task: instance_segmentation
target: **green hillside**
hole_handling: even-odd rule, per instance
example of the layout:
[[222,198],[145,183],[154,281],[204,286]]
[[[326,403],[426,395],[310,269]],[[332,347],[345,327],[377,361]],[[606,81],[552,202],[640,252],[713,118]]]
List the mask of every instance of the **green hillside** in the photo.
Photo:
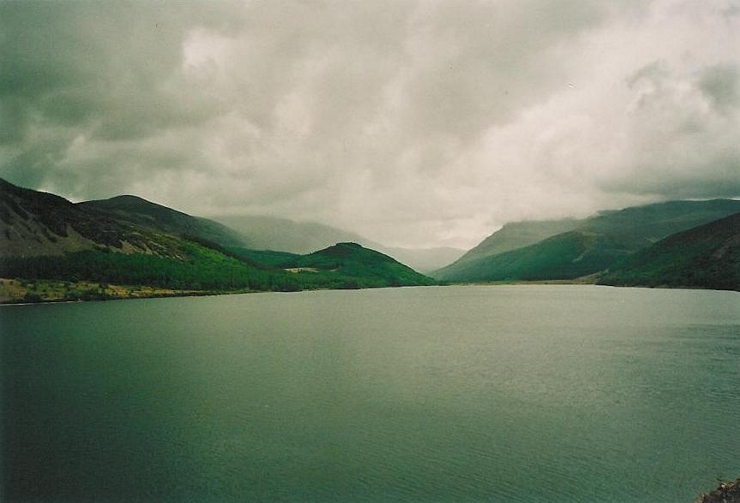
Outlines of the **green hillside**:
[[[188,215],[133,196],[124,196],[102,201],[74,204],[58,196],[21,188],[0,179],[0,277],[9,280],[0,282],[0,301],[26,301],[53,298],[40,285],[50,282],[63,286],[63,291],[54,293],[53,300],[72,300],[82,298],[104,298],[110,290],[107,285],[128,285],[128,289],[114,289],[121,297],[128,291],[142,292],[142,285],[171,293],[224,292],[260,290],[285,291],[320,288],[351,288],[429,284],[431,280],[379,253],[355,245],[346,256],[336,258],[341,260],[340,271],[317,267],[317,273],[288,272],[286,262],[307,261],[312,263],[322,257],[321,251],[304,258],[290,253],[255,251],[240,246],[238,234],[220,224]],[[97,284],[92,294],[89,290],[90,282]],[[85,291],[79,290],[78,284],[85,284]]]
[[666,237],[733,214],[740,211],[740,200],[716,199],[701,201],[672,201],[628,208],[622,210],[605,212],[585,220],[578,228],[583,230],[612,236],[626,248],[635,251],[645,248]]
[[348,242],[335,245],[313,253],[297,257],[281,265],[283,268],[295,270],[297,274],[308,277],[315,275],[329,281],[333,287],[348,288],[423,285],[430,285],[436,283],[432,279],[419,273],[388,256],[355,243]]
[[298,222],[282,218],[248,215],[216,216],[217,221],[236,231],[243,242],[240,246],[253,250],[286,252],[296,254],[304,254],[328,247],[340,242],[356,242],[368,248],[377,250],[419,271],[426,272],[435,270],[457,259],[463,254],[464,250],[444,247],[430,248],[414,248],[388,247],[363,237],[358,234],[315,222]]
[[245,260],[258,263],[269,267],[278,268],[301,255],[293,253],[267,250],[254,250],[242,247],[227,247],[228,252]]
[[98,200],[79,203],[77,206],[82,209],[135,224],[178,235],[186,235],[195,236],[225,246],[244,246],[245,240],[239,233],[220,223],[200,217],[195,217],[173,209],[151,202],[136,196],[128,195],[123,195],[104,200]]
[[[550,237],[573,230],[579,224],[579,220],[567,219],[565,220],[537,221],[528,221],[508,223],[451,264],[444,267],[432,273],[433,276],[442,279],[452,279],[459,280],[463,277],[467,277],[471,275],[468,265],[480,259],[533,245]],[[478,266],[472,266],[473,271]]]
[[[572,231],[554,235],[535,244],[503,252],[491,244],[502,243],[512,244],[517,241],[510,236],[532,236],[545,231],[548,222],[514,224],[495,233],[483,242],[488,244],[451,265],[431,274],[435,278],[448,281],[541,280],[566,280],[597,273],[613,265],[616,261],[641,250],[672,234],[689,229],[740,211],[740,200],[712,200],[708,201],[675,201],[606,212],[580,221],[556,221],[552,226],[576,224]],[[524,229],[535,229],[528,233]]]
[[600,284],[624,286],[643,286],[694,287],[733,290],[740,290],[740,213],[673,235],[613,265],[599,280]]
[[604,236],[573,231],[557,235],[530,246],[498,254],[473,261],[468,267],[462,269],[454,278],[458,281],[469,282],[492,281],[534,281],[556,279],[573,279],[590,274],[609,266],[620,253],[609,239]]

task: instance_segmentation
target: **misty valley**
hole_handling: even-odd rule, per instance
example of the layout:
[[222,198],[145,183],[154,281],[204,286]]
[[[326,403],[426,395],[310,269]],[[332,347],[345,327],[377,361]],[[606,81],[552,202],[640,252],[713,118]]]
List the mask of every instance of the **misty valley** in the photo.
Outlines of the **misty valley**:
[[[108,501],[113,502],[197,501],[332,502],[450,501],[571,502],[614,501],[686,502],[737,474],[740,357],[740,201],[728,199],[667,202],[603,212],[582,220],[511,222],[468,251],[393,249],[331,228],[270,220],[266,226],[251,218],[217,221],[196,217],[130,195],[76,204],[52,194],[22,188],[0,179],[0,303],[0,328],[3,398],[3,500],[16,502]],[[612,288],[605,285],[672,288]],[[124,302],[82,302],[127,298]]]
[[732,199],[666,202],[602,212],[582,220],[511,222],[469,250],[429,249],[400,249],[369,242],[360,236],[324,226],[249,217],[225,219],[230,225],[194,216],[130,195],[101,200],[74,203],[53,194],[22,188],[0,178],[0,303],[90,300],[263,291],[291,291],[325,289],[346,289],[493,282],[566,282],[611,285],[698,288],[740,290],[740,201]]

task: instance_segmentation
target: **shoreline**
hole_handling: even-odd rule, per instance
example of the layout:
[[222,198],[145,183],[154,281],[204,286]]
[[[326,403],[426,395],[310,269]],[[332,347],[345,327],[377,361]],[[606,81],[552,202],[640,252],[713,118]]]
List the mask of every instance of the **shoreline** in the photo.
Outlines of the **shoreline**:
[[191,290],[178,290],[142,285],[126,285],[104,284],[98,282],[84,281],[32,280],[0,278],[0,306],[70,303],[98,301],[204,296],[215,295],[252,293],[256,291],[245,289],[230,291]]
[[[273,290],[252,290],[248,289],[226,290],[178,290],[142,285],[117,285],[86,281],[32,280],[0,278],[0,306],[12,306],[118,300],[196,297],[268,292]],[[676,289],[695,290],[708,290],[700,287],[676,287],[667,285],[653,286],[629,285],[602,285],[590,279],[583,278],[574,280],[499,281],[494,282],[448,283],[442,282],[436,286],[539,286],[544,285],[561,286],[599,286],[617,288]],[[732,290],[715,290],[719,291],[738,291]],[[303,291],[313,291],[308,289]]]

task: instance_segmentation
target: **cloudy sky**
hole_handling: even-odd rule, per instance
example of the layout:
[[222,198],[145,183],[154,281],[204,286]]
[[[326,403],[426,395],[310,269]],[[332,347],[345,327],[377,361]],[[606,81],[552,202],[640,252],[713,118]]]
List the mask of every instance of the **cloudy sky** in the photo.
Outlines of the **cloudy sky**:
[[0,175],[14,183],[59,194],[76,201],[132,193],[195,215],[256,214],[316,221],[350,230],[387,245],[471,247],[508,220],[588,215],[597,210],[666,199],[740,197],[740,0],[405,0],[85,1],[0,1]]

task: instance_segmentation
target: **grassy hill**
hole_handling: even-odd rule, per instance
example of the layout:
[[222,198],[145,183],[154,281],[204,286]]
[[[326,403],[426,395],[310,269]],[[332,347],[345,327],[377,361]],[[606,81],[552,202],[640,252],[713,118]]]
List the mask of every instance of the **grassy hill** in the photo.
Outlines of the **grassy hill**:
[[466,277],[476,276],[471,271],[477,270],[478,266],[469,267],[480,260],[482,264],[488,264],[487,258],[510,251],[527,247],[561,233],[571,231],[578,225],[579,221],[571,219],[564,220],[538,221],[528,221],[508,223],[452,263],[431,273],[434,277],[442,279],[453,279],[461,282]]
[[[257,252],[244,248],[237,233],[220,224],[188,215],[133,196],[123,196],[103,201],[74,204],[58,196],[21,188],[0,179],[0,277],[13,281],[3,281],[0,285],[0,301],[46,300],[44,286],[55,283],[54,299],[104,298],[108,292],[143,292],[142,286],[172,293],[220,292],[255,290],[291,291],[312,288],[364,287],[427,284],[433,281],[382,255],[363,248],[344,258],[346,265],[340,273],[326,269],[310,275],[291,273],[283,263],[301,260],[301,256],[285,253]],[[129,289],[109,289],[113,285],[129,285]],[[92,291],[77,285],[98,284]],[[1,291],[7,285],[12,285],[12,294]],[[62,294],[58,292],[58,284],[64,285]]]
[[355,243],[348,242],[335,245],[316,252],[294,258],[282,264],[282,267],[302,273],[317,274],[329,279],[334,287],[347,288],[422,285],[430,285],[436,283],[432,279],[419,273],[388,256]]
[[529,221],[507,223],[499,230],[491,235],[460,258],[458,262],[464,263],[480,258],[498,254],[532,245],[553,236],[574,230],[580,222],[574,219],[565,219],[563,220]]
[[466,282],[509,281],[534,281],[558,279],[567,280],[578,278],[602,269],[612,263],[619,252],[615,251],[613,243],[606,236],[574,231],[551,237],[533,245],[475,260],[472,267],[459,268],[454,280]]
[[603,212],[596,216],[585,220],[578,228],[588,231],[612,236],[631,252],[645,248],[670,235],[740,212],[740,200],[722,199],[701,201],[672,201],[628,208],[616,211]]
[[599,280],[600,284],[624,286],[644,286],[695,287],[732,290],[740,290],[740,212],[731,216],[682,232],[672,235],[645,249],[613,265]]
[[[740,201],[730,200],[713,200],[709,201],[676,201],[629,208],[617,211],[604,212],[591,218],[578,221],[562,221],[512,224],[495,233],[470,253],[453,264],[431,274],[435,278],[448,281],[541,280],[565,280],[597,273],[613,265],[616,261],[639,251],[672,234],[695,227],[740,211]],[[545,233],[548,224],[557,229],[561,226],[573,226],[573,230],[555,234],[536,243],[505,251],[500,251]]]
[[459,258],[465,251],[453,248],[411,248],[387,247],[351,232],[315,222],[298,222],[287,219],[263,216],[240,215],[215,217],[219,222],[238,232],[243,247],[253,250],[276,251],[298,254],[305,254],[331,246],[339,242],[354,242],[366,247],[377,250],[409,266],[418,271],[427,272],[435,270]]

